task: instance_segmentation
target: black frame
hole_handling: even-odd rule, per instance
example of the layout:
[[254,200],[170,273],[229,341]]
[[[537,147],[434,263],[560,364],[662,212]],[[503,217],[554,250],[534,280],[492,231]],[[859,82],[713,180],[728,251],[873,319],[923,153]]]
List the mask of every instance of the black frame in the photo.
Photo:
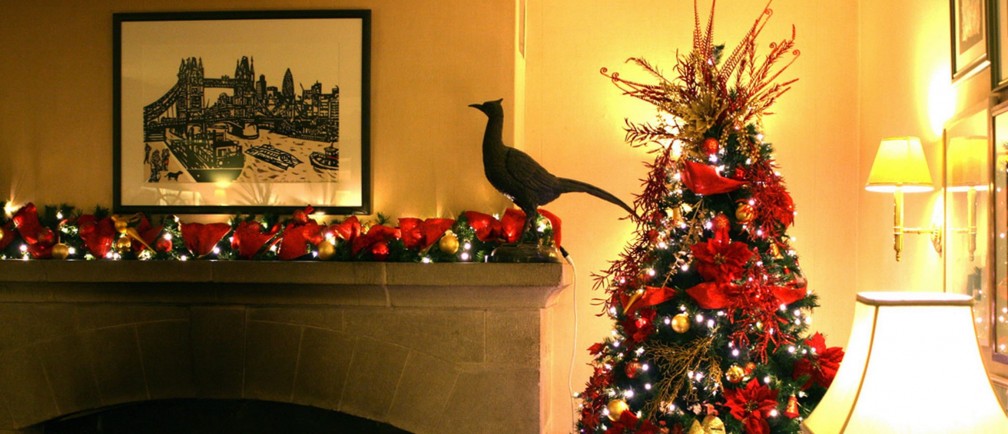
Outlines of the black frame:
[[[287,214],[311,204],[319,212],[341,215],[370,213],[372,204],[372,181],[370,135],[370,80],[371,10],[317,10],[182,12],[113,13],[113,211],[119,213],[141,212],[163,214]],[[360,80],[360,128],[359,132],[360,146],[360,202],[351,204],[328,203],[288,203],[276,205],[202,205],[194,204],[170,205],[123,203],[123,72],[123,24],[129,22],[214,21],[267,20],[312,19],[360,20],[361,35]],[[328,126],[316,131],[333,131],[338,140],[342,128],[336,120],[336,127]],[[333,97],[339,110],[339,90],[333,88]],[[202,134],[206,137],[207,123],[204,119]],[[144,132],[144,143],[152,141]],[[239,171],[237,176],[244,170],[242,166],[235,166]],[[187,169],[186,176],[196,177],[189,174],[189,166],[182,166]],[[236,154],[242,154],[243,147],[238,147]],[[185,129],[191,129],[187,117]],[[331,182],[317,182],[320,186]],[[319,139],[319,144],[330,140]],[[210,183],[206,179],[196,181]],[[228,78],[224,74],[220,80]],[[202,57],[199,64],[202,70]],[[166,146],[165,155],[169,152]],[[342,117],[340,112],[336,117]]]
[[1008,0],[990,0],[988,7],[988,22],[989,56],[992,66],[991,72],[992,90],[998,92],[1008,90]]
[[[972,75],[989,65],[988,45],[989,41],[988,28],[989,28],[988,19],[989,13],[987,0],[950,0],[950,31],[951,53],[951,66],[952,80],[957,81]],[[982,27],[976,35],[980,40],[970,45],[970,49],[980,49],[983,53],[971,55],[963,54],[969,58],[960,59],[960,41],[958,37],[960,32],[959,19],[962,14],[961,5],[963,1],[975,2],[975,5],[979,7],[982,15],[977,23]]]

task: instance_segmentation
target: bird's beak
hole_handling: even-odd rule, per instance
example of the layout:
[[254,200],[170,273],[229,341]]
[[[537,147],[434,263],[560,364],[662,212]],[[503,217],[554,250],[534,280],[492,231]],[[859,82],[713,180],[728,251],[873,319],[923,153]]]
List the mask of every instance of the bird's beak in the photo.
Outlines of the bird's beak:
[[479,104],[473,103],[475,104],[471,104],[468,106],[474,108],[478,109],[481,109],[481,104]]

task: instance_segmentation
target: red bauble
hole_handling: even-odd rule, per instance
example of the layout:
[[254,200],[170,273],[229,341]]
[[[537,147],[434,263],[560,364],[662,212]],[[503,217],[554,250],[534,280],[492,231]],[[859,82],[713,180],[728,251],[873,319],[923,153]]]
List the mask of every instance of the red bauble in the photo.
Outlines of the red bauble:
[[378,242],[371,246],[370,251],[373,257],[377,261],[384,261],[388,259],[390,253],[387,243],[383,242]]
[[714,138],[710,137],[703,140],[702,147],[703,151],[708,155],[712,155],[717,153],[720,148],[718,140]]
[[730,228],[730,222],[728,218],[723,214],[719,214],[713,218],[713,227],[715,231],[724,230]]
[[168,252],[172,250],[173,244],[171,240],[163,237],[159,237],[155,243],[155,250],[158,252]]
[[292,220],[299,224],[306,224],[308,221],[308,217],[307,213],[303,210],[299,209],[294,211],[292,215]]
[[625,373],[627,378],[631,379],[635,378],[642,368],[642,363],[635,361],[633,361],[626,364],[625,369]]

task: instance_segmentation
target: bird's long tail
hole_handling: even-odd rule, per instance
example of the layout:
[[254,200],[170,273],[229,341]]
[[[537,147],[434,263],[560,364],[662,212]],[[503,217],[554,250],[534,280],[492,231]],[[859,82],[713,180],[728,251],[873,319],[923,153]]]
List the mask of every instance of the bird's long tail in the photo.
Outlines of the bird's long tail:
[[618,198],[614,195],[606,191],[592,185],[584,182],[566,178],[558,178],[559,184],[564,192],[584,192],[619,206],[628,212],[632,216],[636,217],[636,213],[634,209]]

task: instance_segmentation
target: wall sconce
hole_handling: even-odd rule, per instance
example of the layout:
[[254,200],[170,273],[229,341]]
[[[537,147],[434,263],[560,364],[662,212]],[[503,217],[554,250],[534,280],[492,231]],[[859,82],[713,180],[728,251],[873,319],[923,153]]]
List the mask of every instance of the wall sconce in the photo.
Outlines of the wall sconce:
[[894,193],[894,246],[896,262],[900,260],[904,233],[917,234],[929,234],[936,252],[941,254],[942,236],[940,228],[904,228],[903,193],[929,192],[934,189],[921,144],[916,136],[886,138],[881,141],[871,169],[865,189],[872,192]]
[[816,434],[863,433],[1008,433],[1008,419],[999,404],[984,367],[973,326],[972,297],[959,294],[908,292],[862,292],[857,295],[853,324],[844,359],[831,385],[817,407],[802,425],[803,432]]
[[967,212],[966,227],[946,229],[946,231],[966,234],[968,238],[968,249],[969,259],[971,263],[975,258],[977,235],[977,191],[988,191],[986,172],[987,162],[986,157],[988,141],[986,137],[954,137],[949,140],[946,158],[949,169],[947,192],[952,193],[966,192],[967,198]]

